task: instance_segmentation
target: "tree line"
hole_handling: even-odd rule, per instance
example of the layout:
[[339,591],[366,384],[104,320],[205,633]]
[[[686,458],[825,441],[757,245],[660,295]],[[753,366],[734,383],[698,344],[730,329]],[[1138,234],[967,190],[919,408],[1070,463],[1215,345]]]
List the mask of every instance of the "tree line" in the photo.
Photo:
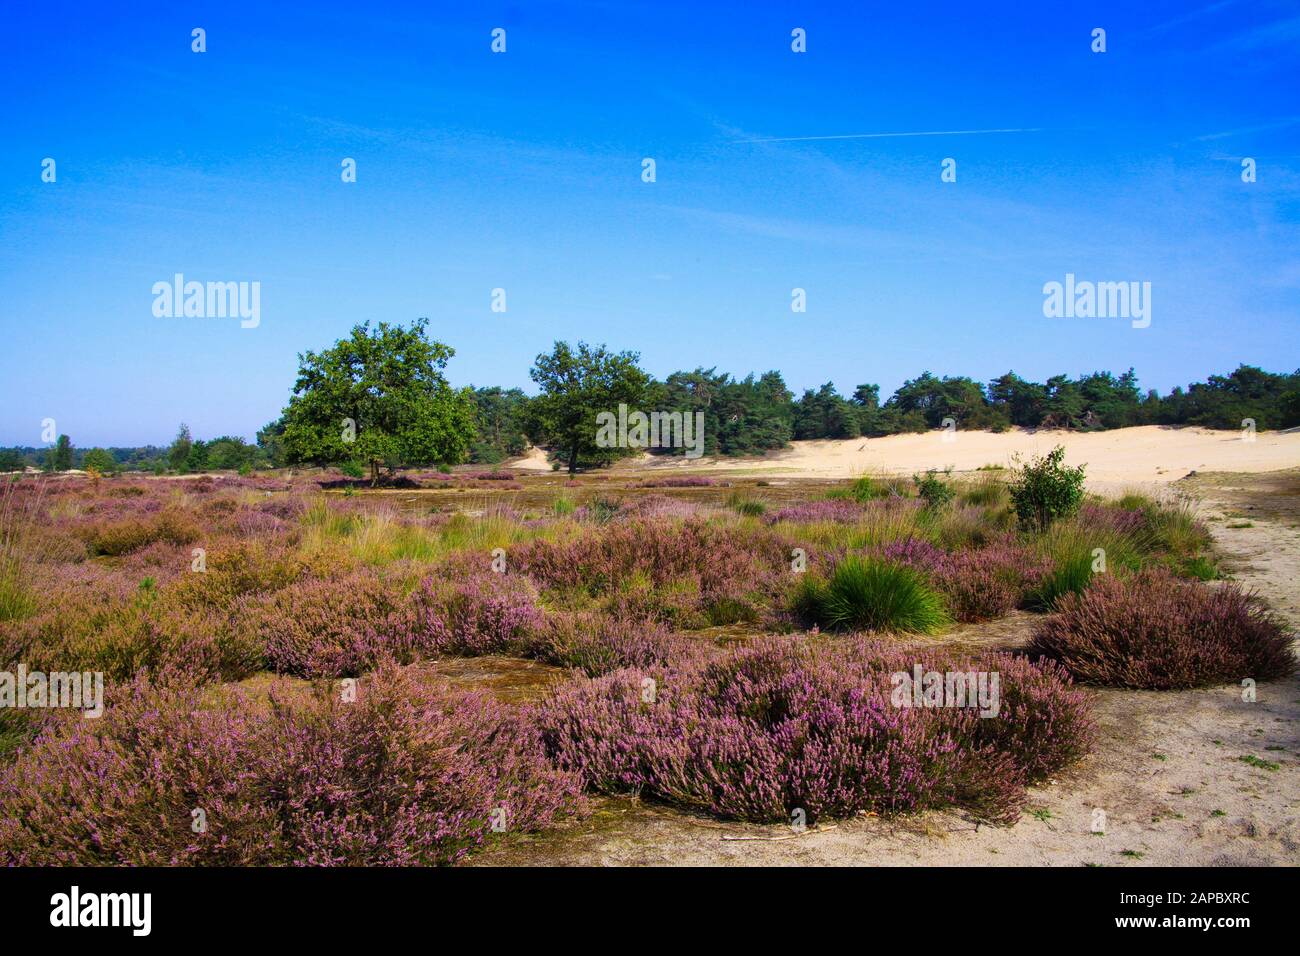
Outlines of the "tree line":
[[[186,473],[220,470],[248,471],[297,464],[339,465],[360,478],[368,469],[372,482],[400,467],[470,462],[491,465],[523,453],[530,444],[549,450],[558,466],[572,471],[602,465],[642,449],[603,447],[597,440],[597,414],[618,408],[703,415],[705,455],[750,455],[784,447],[792,440],[876,437],[948,427],[1002,431],[1015,427],[1097,430],[1149,424],[1238,429],[1251,420],[1258,431],[1300,426],[1300,371],[1276,374],[1248,365],[1168,393],[1140,389],[1134,370],[1053,376],[1040,384],[1010,371],[988,382],[924,372],[906,381],[882,404],[878,384],[861,384],[845,397],[830,382],[795,396],[777,370],[740,379],[712,368],[675,372],[659,381],[640,367],[638,353],[563,341],[537,357],[529,372],[538,394],[497,386],[453,388],[443,373],[455,350],[428,337],[425,319],[408,326],[364,323],[330,348],[300,354],[298,375],[283,415],[259,430],[254,444],[234,435],[199,441],[184,424],[168,447],[76,449],[66,434],[49,448],[0,448],[0,472],[32,467],[55,471],[81,467],[107,473],[123,470]],[[654,454],[681,454],[682,448],[646,448]]]

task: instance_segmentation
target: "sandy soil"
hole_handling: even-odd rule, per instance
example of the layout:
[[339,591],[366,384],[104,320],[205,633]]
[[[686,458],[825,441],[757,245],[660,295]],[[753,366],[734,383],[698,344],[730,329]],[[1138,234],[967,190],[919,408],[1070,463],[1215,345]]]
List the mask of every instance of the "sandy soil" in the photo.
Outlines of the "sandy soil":
[[[1144,426],[1092,433],[1017,429],[998,434],[979,431],[935,432],[868,439],[801,441],[792,443],[792,448],[761,458],[687,460],[646,455],[620,465],[618,470],[646,468],[717,473],[772,474],[808,478],[845,478],[867,473],[911,474],[931,468],[970,472],[987,465],[1010,466],[1014,455],[1042,455],[1057,445],[1065,445],[1067,464],[1085,464],[1091,487],[1168,483],[1182,478],[1192,471],[1256,473],[1300,466],[1300,433],[1265,432],[1246,442],[1240,433],[1187,427]],[[541,450],[532,448],[527,456],[508,463],[516,469],[550,471],[550,466]]]
[[[476,864],[677,865],[1300,865],[1300,679],[1260,684],[1255,702],[1244,702],[1238,686],[1172,693],[1103,690],[1096,692],[1101,738],[1094,754],[1061,778],[1030,793],[1029,812],[1012,828],[978,826],[953,813],[929,813],[899,821],[866,817],[798,835],[787,828],[724,823],[625,798],[598,801],[593,817],[566,830],[505,841],[474,859]],[[1197,497],[1234,578],[1264,595],[1294,625],[1300,625],[1300,470],[1265,476],[1199,474],[1179,487]],[[1180,462],[1175,469],[1207,469],[1213,452],[1261,466],[1271,457],[1300,453],[1295,435],[1224,450],[1221,435],[1182,431],[1160,452],[1116,449],[1107,466],[1130,482],[1140,459]],[[958,635],[964,641],[1013,645],[1026,638],[1033,617],[1020,615],[998,623],[995,635]],[[1097,809],[1105,812],[1104,833],[1093,833]],[[1271,770],[1245,761],[1247,756],[1278,765]],[[1065,437],[1107,440],[1117,433]]]

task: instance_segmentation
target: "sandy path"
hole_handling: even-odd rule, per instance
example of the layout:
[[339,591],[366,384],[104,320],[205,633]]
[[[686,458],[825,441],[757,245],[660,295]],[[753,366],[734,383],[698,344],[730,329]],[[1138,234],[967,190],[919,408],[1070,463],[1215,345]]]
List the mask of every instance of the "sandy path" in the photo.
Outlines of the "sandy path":
[[[1259,685],[1256,703],[1243,702],[1237,686],[1176,693],[1100,690],[1096,698],[1102,736],[1094,754],[1058,781],[1030,793],[1029,813],[1013,828],[977,827],[953,813],[928,813],[899,822],[864,818],[796,836],[787,828],[728,824],[626,799],[602,801],[592,819],[568,830],[504,843],[476,858],[478,864],[677,865],[1299,865],[1300,857],[1300,681],[1293,679]],[[1255,480],[1232,476],[1235,482],[1205,481],[1191,489],[1201,496],[1217,540],[1239,582],[1262,592],[1295,625],[1300,625],[1297,566],[1300,556],[1300,510],[1251,516],[1249,528],[1228,529],[1232,515],[1252,506],[1239,493]],[[1097,809],[1105,810],[1105,834],[1091,832]],[[1272,771],[1242,761],[1249,755],[1280,765]],[[1276,505],[1280,494],[1269,490],[1265,500]],[[1027,632],[1031,621],[1010,624]]]

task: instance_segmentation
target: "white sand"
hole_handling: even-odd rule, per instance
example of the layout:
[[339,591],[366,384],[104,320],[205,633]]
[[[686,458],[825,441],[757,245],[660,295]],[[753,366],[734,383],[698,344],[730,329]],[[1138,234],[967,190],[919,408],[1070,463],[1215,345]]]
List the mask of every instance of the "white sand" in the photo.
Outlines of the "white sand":
[[762,458],[728,458],[689,460],[642,457],[639,461],[619,466],[690,471],[763,473],[806,478],[847,478],[866,473],[910,475],[930,468],[972,471],[986,465],[1010,466],[1014,455],[1043,455],[1057,445],[1065,445],[1067,465],[1085,464],[1088,481],[1110,485],[1173,482],[1192,471],[1263,472],[1300,466],[1300,433],[1265,432],[1246,442],[1239,432],[1186,427],[1143,426],[1098,432],[1017,429],[1002,433],[982,431],[934,432],[867,439],[798,441],[790,448]]

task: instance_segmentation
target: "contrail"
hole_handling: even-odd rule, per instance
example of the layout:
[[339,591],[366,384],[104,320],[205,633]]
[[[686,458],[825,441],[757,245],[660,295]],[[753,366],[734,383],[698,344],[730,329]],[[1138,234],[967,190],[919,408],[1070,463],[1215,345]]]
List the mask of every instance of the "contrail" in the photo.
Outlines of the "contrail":
[[1024,133],[1041,131],[1041,128],[1008,128],[1002,129],[953,130],[941,131],[891,132],[849,134],[751,139],[734,141],[734,144],[744,144],[813,141],[905,137],[963,135],[1009,133]]

